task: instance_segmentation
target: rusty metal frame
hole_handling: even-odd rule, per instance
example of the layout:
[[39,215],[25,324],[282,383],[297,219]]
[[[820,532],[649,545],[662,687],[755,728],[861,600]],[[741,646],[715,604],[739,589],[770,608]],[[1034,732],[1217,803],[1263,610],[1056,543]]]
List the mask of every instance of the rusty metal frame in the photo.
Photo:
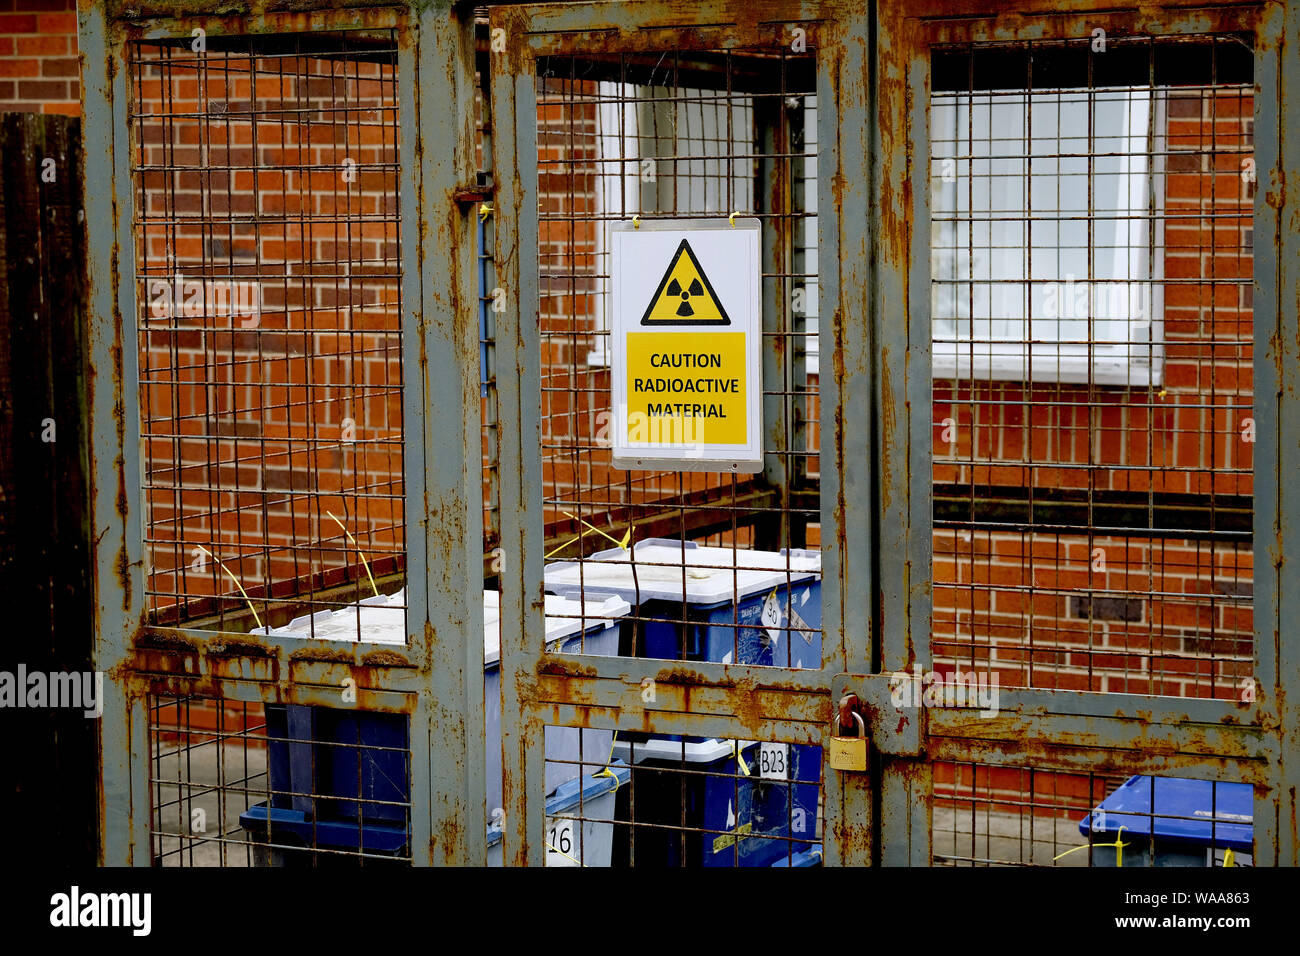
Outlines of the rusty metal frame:
[[[347,677],[355,683],[358,709],[408,713],[411,720],[411,851],[417,864],[485,863],[486,846],[481,587],[481,536],[478,333],[470,214],[454,197],[474,180],[474,44],[472,15],[445,2],[367,4],[303,11],[300,4],[211,4],[128,5],[82,0],[79,9],[85,144],[90,154],[109,161],[87,164],[92,367],[91,425],[96,564],[95,668],[108,674],[99,742],[102,756],[101,861],[108,864],[149,864],[148,695],[192,694],[246,701],[338,704],[338,689]],[[408,630],[406,648],[146,626],[136,345],[127,43],[133,38],[186,36],[198,25],[210,34],[296,32],[318,29],[399,28],[399,108],[405,135],[400,144],[403,277],[404,393]]]
[[[831,694],[856,689],[877,713],[887,712],[881,678],[930,660],[932,490],[929,475],[930,351],[928,197],[914,174],[927,150],[929,47],[940,42],[1087,37],[1097,17],[1120,34],[1175,35],[1237,30],[1256,33],[1256,147],[1261,183],[1256,206],[1256,371],[1260,441],[1256,466],[1256,568],[1273,570],[1256,581],[1257,675],[1264,690],[1253,703],[1029,690],[1003,691],[1003,712],[992,720],[960,708],[923,711],[919,728],[895,735],[873,721],[873,768],[869,776],[826,774],[826,863],[930,863],[930,760],[958,760],[1066,771],[1216,772],[1256,785],[1257,861],[1297,863],[1297,771],[1285,758],[1297,749],[1300,670],[1284,653],[1281,622],[1296,617],[1297,587],[1284,562],[1296,516],[1295,498],[1279,478],[1297,466],[1296,369],[1297,212],[1284,187],[1297,165],[1295,89],[1300,88],[1300,66],[1294,41],[1300,14],[1277,3],[1116,8],[1102,0],[1032,14],[1004,2],[909,3],[893,0],[854,12],[828,4],[712,4],[691,12],[646,2],[494,7],[490,25],[506,33],[506,52],[493,58],[492,93],[498,120],[496,164],[501,180],[498,262],[518,310],[502,328],[502,418],[520,423],[502,434],[503,543],[518,557],[505,583],[503,660],[516,679],[503,683],[503,713],[520,717],[503,730],[507,775],[509,853],[518,864],[540,862],[540,819],[529,816],[541,767],[541,725],[548,722],[819,742]],[[823,437],[823,528],[834,528],[825,545],[823,670],[773,677],[769,670],[711,664],[659,666],[652,662],[546,656],[524,635],[540,633],[541,534],[525,516],[540,492],[537,416],[537,286],[530,256],[537,242],[533,64],[545,52],[607,52],[754,42],[774,26],[791,20],[818,23],[818,93],[839,112],[822,116],[819,141],[823,326]],[[655,679],[662,702],[645,711],[635,693],[642,678]],[[847,595],[876,595],[866,613]],[[868,500],[879,508],[847,507]]]
[[[677,7],[639,2],[556,4],[491,9],[489,31],[505,42],[492,58],[498,273],[512,306],[499,323],[502,539],[507,556],[502,585],[502,670],[502,731],[507,861],[539,866],[543,858],[540,800],[543,726],[555,724],[822,744],[831,715],[831,683],[847,667],[863,671],[869,658],[868,631],[849,596],[871,590],[870,509],[848,506],[864,499],[870,480],[870,432],[859,424],[871,410],[869,341],[862,326],[841,320],[865,305],[869,194],[865,188],[867,19],[855,5],[805,2],[719,2]],[[820,327],[821,355],[835,357],[835,375],[822,375],[822,435],[834,436],[835,468],[822,466],[822,526],[837,532],[823,550],[823,665],[820,670],[784,671],[736,665],[542,655],[542,584],[543,528],[533,516],[541,499],[539,335],[538,331],[536,129],[535,63],[539,56],[560,53],[632,52],[786,44],[791,26],[802,26],[817,57],[818,100],[840,108],[819,110],[820,288],[824,301],[840,303],[824,315]],[[826,860],[867,863],[872,848],[869,798],[864,777],[839,779],[825,764]],[[655,680],[657,700],[650,709],[640,701],[641,681]],[[843,393],[846,415],[836,414]]]
[[[930,498],[928,456],[930,421],[928,195],[916,172],[928,154],[929,47],[941,43],[1087,37],[1099,25],[1110,34],[1171,35],[1237,31],[1256,35],[1256,162],[1260,171],[1255,210],[1256,416],[1261,438],[1255,462],[1256,676],[1262,689],[1254,703],[1028,690],[1002,690],[1003,714],[987,720],[967,708],[928,711],[925,747],[932,760],[971,760],[1008,766],[1087,771],[1111,768],[1129,773],[1207,771],[1256,785],[1256,862],[1294,865],[1300,862],[1295,765],[1300,664],[1285,645],[1283,621],[1294,620],[1297,586],[1285,556],[1295,548],[1296,496],[1281,478],[1296,468],[1297,289],[1297,198],[1284,187],[1296,179],[1300,150],[1296,143],[1300,59],[1294,39],[1300,17],[1293,4],[1165,4],[1158,8],[1121,8],[1093,0],[1070,4],[1070,9],[1023,13],[1015,4],[979,1],[880,4],[878,85],[881,179],[879,263],[874,316],[881,345],[882,532],[890,545],[881,548],[885,669],[929,659]],[[907,832],[888,823],[902,809],[888,789],[882,795],[887,846]],[[905,329],[889,316],[908,315]]]
[[[888,673],[930,660],[929,308],[928,197],[913,175],[927,148],[928,46],[943,42],[1087,36],[1092,16],[1118,31],[1162,35],[1238,30],[1256,33],[1256,347],[1256,636],[1259,697],[1253,704],[1027,690],[1003,691],[1004,713],[990,720],[961,708],[932,710],[908,740],[876,724],[870,775],[838,775],[824,765],[827,863],[929,863],[929,761],[956,759],[1042,769],[1225,773],[1256,786],[1256,862],[1300,864],[1300,669],[1282,623],[1300,619],[1300,593],[1292,563],[1300,500],[1282,476],[1300,472],[1300,318],[1300,207],[1291,184],[1300,178],[1300,8],[1270,0],[1256,4],[1175,3],[1118,9],[1107,0],[1080,0],[1067,11],[1024,12],[1005,0],[854,3],[716,0],[692,6],[638,1],[493,6],[490,28],[505,30],[505,50],[491,53],[494,167],[499,179],[496,264],[511,307],[499,322],[502,540],[502,721],[508,861],[542,864],[542,728],[547,723],[823,743],[834,693],[851,686],[883,714]],[[345,676],[357,681],[359,708],[401,711],[412,716],[412,826],[417,862],[484,862],[481,578],[477,327],[472,233],[455,192],[473,183],[474,33],[467,8],[449,3],[369,4],[304,13],[294,1],[225,5],[217,16],[205,2],[128,4],[80,0],[84,119],[87,164],[86,214],[89,230],[92,490],[96,545],[96,668],[108,674],[101,727],[103,863],[149,863],[146,695],[190,693],[250,701],[332,703]],[[535,59],[549,52],[595,52],[779,43],[788,24],[805,26],[818,61],[819,124],[822,401],[825,642],[821,670],[790,672],[743,666],[543,655],[541,584],[544,530],[531,516],[541,491],[536,250]],[[197,24],[212,33],[400,25],[402,145],[407,457],[408,647],[396,649],[145,626],[136,362],[126,43],[131,36],[174,35]],[[644,677],[656,680],[658,701],[647,711],[638,692]]]

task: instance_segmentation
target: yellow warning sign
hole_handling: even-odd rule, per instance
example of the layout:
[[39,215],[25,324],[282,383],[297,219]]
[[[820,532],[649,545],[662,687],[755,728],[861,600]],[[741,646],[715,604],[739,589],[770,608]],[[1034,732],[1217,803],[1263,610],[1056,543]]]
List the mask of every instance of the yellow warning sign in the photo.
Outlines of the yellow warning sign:
[[610,424],[608,432],[613,467],[631,470],[663,468],[685,471],[724,471],[752,473],[763,469],[763,374],[762,370],[761,223],[754,217],[737,217],[616,223],[610,229]]
[[634,443],[745,445],[747,441],[747,369],[746,332],[673,332],[629,332],[626,336],[627,442]]
[[687,240],[682,239],[641,320],[641,325],[731,325],[730,320]]

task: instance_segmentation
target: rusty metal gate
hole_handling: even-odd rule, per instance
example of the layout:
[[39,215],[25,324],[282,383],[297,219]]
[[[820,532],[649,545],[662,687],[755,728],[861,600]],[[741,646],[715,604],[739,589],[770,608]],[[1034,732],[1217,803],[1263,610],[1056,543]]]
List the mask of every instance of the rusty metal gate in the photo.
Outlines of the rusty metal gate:
[[[1090,865],[1123,858],[1104,803],[1124,787],[1146,792],[1147,862],[1155,862],[1160,780],[1203,781],[1210,862],[1300,863],[1295,768],[1300,673],[1287,646],[1296,455],[1300,224],[1285,173],[1297,169],[1300,11],[1276,3],[1021,11],[998,2],[875,3],[714,0],[631,3],[368,5],[308,12],[82,4],[85,127],[90,231],[98,669],[109,674],[102,722],[104,862],[145,864],[385,862],[556,865]],[[683,219],[709,229],[756,228],[761,309],[761,461],[755,474],[614,461],[615,250],[622,232],[660,230]],[[864,768],[839,770],[831,738],[852,736],[859,717],[868,746]],[[1228,798],[1246,785],[1250,813]]]
[[[87,144],[103,162],[88,164],[92,297],[94,510],[98,545],[97,668],[111,674],[103,723],[103,859],[109,863],[183,865],[282,859],[475,863],[484,855],[480,574],[476,334],[472,217],[455,214],[457,190],[474,184],[472,24],[442,9],[383,6],[221,15],[146,5],[84,4],[80,14]],[[321,627],[321,613],[364,600],[352,626]],[[360,637],[364,615],[383,623],[386,634]]]

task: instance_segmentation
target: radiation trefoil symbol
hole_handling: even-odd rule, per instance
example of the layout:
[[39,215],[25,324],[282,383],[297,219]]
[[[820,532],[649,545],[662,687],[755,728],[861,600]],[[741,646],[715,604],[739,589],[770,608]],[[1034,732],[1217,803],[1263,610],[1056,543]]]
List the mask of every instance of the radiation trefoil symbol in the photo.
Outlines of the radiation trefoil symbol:
[[641,320],[641,325],[731,325],[730,320],[687,240],[683,239],[674,254]]

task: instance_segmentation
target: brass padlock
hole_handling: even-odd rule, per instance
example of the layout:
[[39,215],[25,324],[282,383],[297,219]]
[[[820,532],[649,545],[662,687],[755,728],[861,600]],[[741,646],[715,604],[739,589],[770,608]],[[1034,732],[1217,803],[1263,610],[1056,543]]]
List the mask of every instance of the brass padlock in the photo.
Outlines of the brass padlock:
[[[863,772],[867,770],[867,738],[865,725],[861,716],[855,710],[852,715],[858,727],[859,735],[855,737],[844,737],[833,735],[830,741],[830,761],[832,768],[838,771]],[[834,728],[838,733],[838,719],[834,719]]]

